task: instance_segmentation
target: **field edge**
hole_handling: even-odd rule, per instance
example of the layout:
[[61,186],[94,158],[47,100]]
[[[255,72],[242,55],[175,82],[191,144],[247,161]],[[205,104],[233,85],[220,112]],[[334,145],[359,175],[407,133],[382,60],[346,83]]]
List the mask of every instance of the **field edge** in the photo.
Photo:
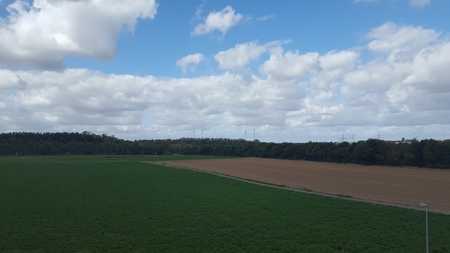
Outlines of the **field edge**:
[[[416,206],[399,203],[386,202],[382,201],[374,200],[369,200],[346,195],[329,193],[317,191],[311,189],[287,186],[288,185],[275,184],[267,182],[249,179],[241,177],[215,171],[207,171],[199,169],[184,165],[174,164],[173,161],[141,161],[144,163],[157,165],[172,169],[187,170],[192,172],[206,174],[216,176],[233,180],[245,183],[282,190],[307,194],[328,198],[337,199],[356,202],[389,207],[396,208],[406,209],[418,211],[424,211],[424,209]],[[440,214],[443,215],[450,216],[450,212],[441,211],[435,210],[429,210],[430,213]]]

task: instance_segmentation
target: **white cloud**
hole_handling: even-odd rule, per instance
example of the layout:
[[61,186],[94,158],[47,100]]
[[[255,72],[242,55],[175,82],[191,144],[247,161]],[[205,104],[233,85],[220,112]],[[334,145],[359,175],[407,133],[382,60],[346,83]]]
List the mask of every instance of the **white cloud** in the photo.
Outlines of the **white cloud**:
[[359,56],[357,52],[349,50],[346,51],[330,52],[322,56],[319,61],[320,61],[320,66],[324,69],[333,69],[340,68],[353,65]]
[[440,33],[433,30],[420,27],[408,26],[399,26],[393,23],[387,23],[374,29],[368,34],[368,38],[372,41],[367,45],[369,49],[376,52],[382,52],[390,54],[390,60],[405,59],[410,57],[425,47],[434,43],[439,39]]
[[123,27],[133,30],[138,19],[151,19],[156,15],[157,5],[155,0],[136,0],[132,1],[112,0],[87,0],[83,1],[63,0],[34,0],[31,4],[23,0],[17,0],[6,7],[9,15],[0,22],[0,66],[7,67],[31,67],[48,68],[61,67],[66,56],[71,55],[105,58],[112,57],[115,53],[118,34]]
[[272,112],[270,108],[281,107],[284,102],[280,98],[286,96],[283,91],[287,87],[279,87],[271,83],[254,79],[245,79],[239,75],[229,74],[178,79],[162,79],[150,76],[110,75],[81,69],[69,69],[62,72],[46,71],[0,71],[1,77],[13,77],[9,86],[1,88],[0,99],[3,109],[1,115],[8,118],[8,123],[0,126],[9,130],[64,130],[90,128],[132,129],[141,128],[158,128],[178,130],[197,128],[226,127],[252,124],[265,125],[274,125],[283,124],[282,115],[276,110]]
[[248,65],[252,61],[256,59],[269,50],[274,47],[278,46],[281,43],[277,42],[273,42],[265,44],[259,44],[256,42],[248,42],[244,43],[238,44],[234,47],[224,51],[219,52],[214,57],[219,66],[219,68],[232,70],[233,69],[239,69]]
[[410,6],[418,8],[422,8],[428,6],[430,3],[431,5],[431,0],[409,0],[409,2]]
[[177,59],[176,65],[184,72],[186,72],[202,62],[204,59],[204,58],[203,54],[197,53],[193,54],[190,54],[183,57],[178,60]]
[[262,65],[262,70],[265,74],[271,78],[283,80],[284,79],[299,78],[303,78],[307,74],[314,70],[317,65],[319,61],[319,54],[314,52],[307,53],[303,54],[296,52],[288,52],[278,51],[271,54],[270,58]]
[[196,35],[201,35],[211,33],[217,31],[223,34],[225,34],[233,27],[239,24],[243,20],[244,16],[238,13],[230,6],[226,6],[225,8],[220,11],[213,11],[208,14],[204,19],[202,23],[198,24],[194,29],[193,34]]
[[[258,139],[279,141],[332,140],[341,139],[342,134],[359,138],[376,137],[379,133],[386,138],[419,137],[450,138],[450,129],[450,41],[435,31],[419,27],[386,24],[369,32],[367,46],[359,49],[333,50],[327,53],[292,51],[280,45],[265,51],[268,55],[259,68],[260,72],[245,73],[233,72],[190,78],[164,78],[152,76],[117,75],[79,69],[67,69],[63,71],[0,70],[0,131],[24,130],[29,131],[77,131],[88,130],[133,138],[172,137],[193,136],[193,130],[197,129],[197,138],[201,128],[207,137],[253,137],[248,132],[254,128]],[[239,66],[246,66],[255,56],[239,60]],[[432,39],[424,39],[424,33],[431,35]],[[400,49],[403,57],[391,57],[398,54]],[[254,47],[265,46],[255,43]]]

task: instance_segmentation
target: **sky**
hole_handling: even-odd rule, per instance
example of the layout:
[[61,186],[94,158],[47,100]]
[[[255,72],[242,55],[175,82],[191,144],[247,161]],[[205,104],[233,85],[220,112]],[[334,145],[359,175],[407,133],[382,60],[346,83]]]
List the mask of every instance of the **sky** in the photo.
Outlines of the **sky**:
[[192,0],[175,1],[165,0],[1,0],[0,8],[0,132],[31,131],[36,132],[87,131],[131,139],[176,138],[187,137],[256,139],[279,142],[330,141],[352,141],[371,138],[393,139],[410,138],[450,139],[450,0],[360,0],[272,1]]

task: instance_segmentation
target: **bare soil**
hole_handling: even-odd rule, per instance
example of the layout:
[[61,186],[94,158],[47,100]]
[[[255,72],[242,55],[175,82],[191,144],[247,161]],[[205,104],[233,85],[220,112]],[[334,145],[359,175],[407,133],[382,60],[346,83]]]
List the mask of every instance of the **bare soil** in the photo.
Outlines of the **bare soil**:
[[349,164],[342,164],[318,162],[285,160],[254,158],[242,158],[240,159],[187,160],[166,162],[170,165],[180,167],[187,167],[191,169],[237,177],[276,185],[280,185],[339,196],[348,196],[365,201],[383,203],[417,208],[419,203],[424,202],[428,203],[432,211],[450,213],[450,170],[442,170],[422,168],[378,166],[368,166]]

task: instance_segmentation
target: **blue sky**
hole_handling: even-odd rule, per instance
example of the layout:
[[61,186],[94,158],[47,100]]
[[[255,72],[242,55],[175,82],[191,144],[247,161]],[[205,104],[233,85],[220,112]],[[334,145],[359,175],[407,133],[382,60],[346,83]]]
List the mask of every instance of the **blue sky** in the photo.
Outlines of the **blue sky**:
[[[331,1],[327,0],[307,1],[286,0],[281,3],[274,1],[245,1],[231,1],[219,0],[215,1],[193,0],[184,1],[159,1],[157,19],[142,21],[136,26],[134,33],[122,32],[118,44],[117,54],[113,59],[103,60],[80,58],[71,58],[66,61],[67,67],[85,67],[111,73],[125,73],[143,75],[179,76],[181,73],[174,63],[183,56],[195,52],[202,52],[206,55],[212,56],[218,51],[233,47],[236,43],[251,41],[266,42],[276,40],[288,40],[291,42],[285,47],[303,51],[315,51],[323,53],[332,50],[344,49],[353,46],[363,45],[366,41],[365,35],[371,29],[388,21],[400,24],[431,27],[439,31],[446,31],[450,30],[449,14],[450,2],[443,0],[434,0],[432,4],[423,8],[412,8],[406,0],[389,0],[355,4],[354,0]],[[192,36],[191,32],[199,21],[195,14],[197,10],[202,9],[204,15],[210,11],[223,9],[228,4],[250,19],[223,36],[217,33],[204,36]],[[204,67],[203,72],[214,71],[213,67]],[[255,20],[262,17],[269,17],[266,21]]]
[[2,0],[0,6],[0,132],[23,131],[53,132],[64,131],[87,131],[110,134],[129,139],[199,137],[254,138],[271,141],[327,141],[354,140],[380,137],[386,139],[417,138],[450,139],[450,18],[450,0],[378,0],[254,1],[196,0],[176,1],[148,0]]

